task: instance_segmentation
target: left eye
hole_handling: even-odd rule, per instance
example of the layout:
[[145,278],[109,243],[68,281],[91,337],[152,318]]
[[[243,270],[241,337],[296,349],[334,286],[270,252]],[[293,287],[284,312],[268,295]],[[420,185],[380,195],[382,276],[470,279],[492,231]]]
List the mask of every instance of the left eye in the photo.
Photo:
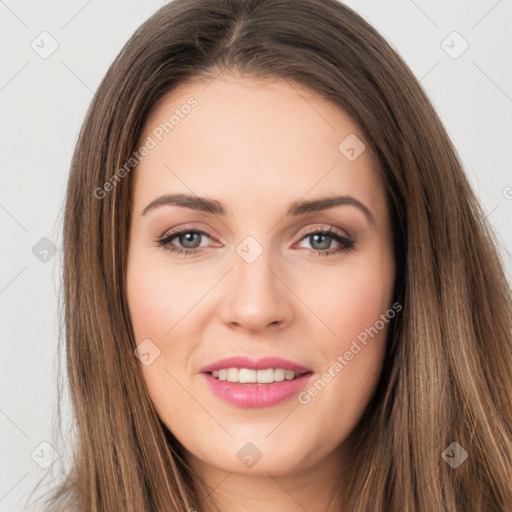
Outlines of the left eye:
[[[354,242],[348,238],[330,230],[318,230],[306,233],[302,237],[300,241],[307,239],[312,247],[306,249],[316,256],[327,256],[343,252],[348,252],[354,248]],[[201,237],[211,238],[206,232],[196,229],[188,229],[171,233],[162,239],[158,240],[158,246],[162,246],[167,250],[178,255],[189,256],[199,256],[205,252],[202,248],[206,246],[201,244]],[[333,240],[341,246],[336,249],[331,249],[332,242]],[[170,243],[177,238],[181,247],[177,247]]]
[[[338,252],[341,250],[347,250],[352,247],[352,242],[348,239],[330,231],[318,231],[311,233],[307,234],[300,240],[308,240],[313,249],[318,251],[327,252]],[[333,240],[342,245],[342,248],[338,249],[331,250],[331,246]],[[328,249],[331,251],[326,251]]]

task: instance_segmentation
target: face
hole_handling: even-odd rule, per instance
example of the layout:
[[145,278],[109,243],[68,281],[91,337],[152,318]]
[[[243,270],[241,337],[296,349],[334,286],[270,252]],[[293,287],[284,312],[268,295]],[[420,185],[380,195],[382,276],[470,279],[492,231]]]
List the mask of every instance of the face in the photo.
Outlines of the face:
[[143,377],[160,418],[186,449],[188,460],[201,471],[218,470],[255,475],[285,475],[323,464],[338,465],[346,448],[344,441],[356,426],[375,389],[381,371],[389,320],[395,313],[391,303],[395,272],[389,214],[375,159],[357,127],[343,111],[296,83],[225,74],[210,82],[192,82],[173,91],[152,111],[140,142],[148,148],[133,174],[133,206],[127,274],[127,296]]

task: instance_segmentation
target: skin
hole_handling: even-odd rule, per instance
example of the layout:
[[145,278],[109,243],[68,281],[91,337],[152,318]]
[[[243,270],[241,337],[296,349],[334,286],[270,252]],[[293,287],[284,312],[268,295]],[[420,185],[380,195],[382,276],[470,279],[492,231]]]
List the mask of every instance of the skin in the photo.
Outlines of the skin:
[[[163,99],[148,118],[141,142],[192,95],[199,104],[144,157],[134,172],[133,205],[127,276],[127,296],[137,345],[147,338],[161,351],[159,356],[141,370],[151,398],[162,421],[186,448],[188,462],[216,490],[212,493],[223,511],[300,510],[327,511],[330,494],[339,483],[351,451],[347,438],[357,424],[374,391],[380,374],[385,350],[387,323],[308,404],[300,403],[296,396],[272,407],[245,409],[224,402],[211,392],[200,372],[201,367],[228,356],[243,355],[256,359],[266,356],[282,357],[313,369],[312,384],[348,349],[360,333],[372,325],[391,307],[395,270],[389,212],[376,161],[368,146],[356,160],[350,162],[337,147],[351,133],[364,140],[356,124],[341,110],[295,82],[225,74],[208,83],[199,81],[179,86]],[[284,216],[290,202],[339,194],[349,194],[367,206],[376,220],[373,226],[361,210],[349,204],[295,217]],[[191,193],[221,201],[228,214],[217,215],[174,205],[162,205],[143,215],[144,208],[154,199],[166,193]],[[199,237],[202,254],[196,257],[182,257],[157,244],[171,229],[184,227],[206,231],[209,237]],[[323,256],[317,253],[342,246],[333,238],[328,248],[303,233],[325,230],[330,227],[355,241],[352,251]],[[248,235],[254,238],[264,252],[250,264],[235,251]],[[243,466],[236,453],[249,441],[263,454],[253,467]],[[168,246],[195,248],[194,244],[176,236]]]

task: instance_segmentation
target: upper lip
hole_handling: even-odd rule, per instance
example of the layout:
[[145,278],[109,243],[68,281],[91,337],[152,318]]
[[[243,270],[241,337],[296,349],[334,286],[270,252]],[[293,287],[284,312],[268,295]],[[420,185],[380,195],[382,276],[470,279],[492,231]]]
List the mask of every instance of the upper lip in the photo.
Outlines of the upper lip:
[[236,356],[228,358],[222,359],[203,367],[200,371],[203,373],[211,372],[217,370],[231,368],[244,368],[257,370],[261,370],[273,368],[279,368],[293,371],[297,374],[302,374],[311,372],[312,370],[296,363],[291,361],[276,357],[266,357],[256,360],[243,356]]

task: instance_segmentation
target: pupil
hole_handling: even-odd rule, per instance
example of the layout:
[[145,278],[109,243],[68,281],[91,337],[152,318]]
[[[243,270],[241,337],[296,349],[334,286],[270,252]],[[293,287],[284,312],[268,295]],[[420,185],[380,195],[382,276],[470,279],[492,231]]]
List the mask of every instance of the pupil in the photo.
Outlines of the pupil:
[[[187,248],[195,248],[200,244],[196,243],[194,246],[194,242],[199,242],[200,233],[187,233],[185,234],[180,236],[179,238],[180,244],[184,245]],[[196,241],[192,238],[197,237]],[[188,244],[193,244],[191,245]]]
[[[314,248],[321,249],[325,249],[329,248],[330,244],[330,237],[326,235],[320,234],[314,234],[316,235],[312,235],[313,240],[312,245]],[[322,242],[319,243],[320,247],[315,247],[315,245],[314,245],[317,241],[318,237],[323,238],[324,238],[323,244]]]

